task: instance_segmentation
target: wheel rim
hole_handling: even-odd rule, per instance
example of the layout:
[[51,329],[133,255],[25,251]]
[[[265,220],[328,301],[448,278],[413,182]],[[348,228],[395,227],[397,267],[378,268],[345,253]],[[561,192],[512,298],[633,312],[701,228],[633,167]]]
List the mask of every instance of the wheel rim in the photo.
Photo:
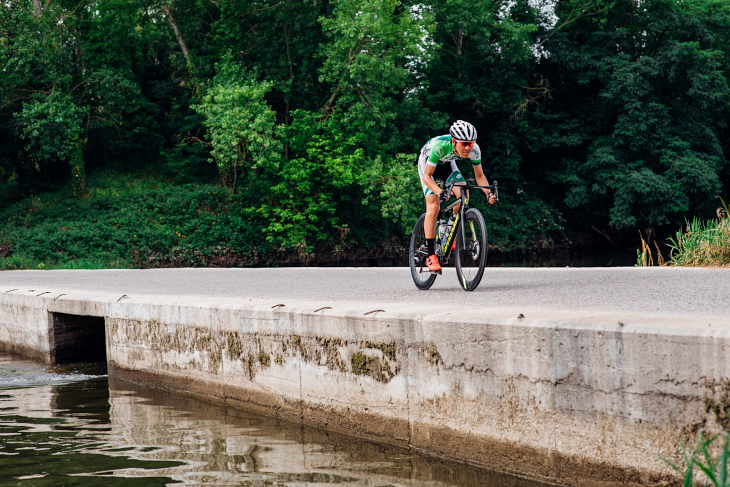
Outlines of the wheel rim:
[[428,252],[423,227],[421,227],[416,236],[415,249],[414,253],[411,257],[414,265],[416,274],[414,277],[418,276],[419,280],[425,282],[431,275],[426,265],[426,260],[428,256]]
[[462,285],[465,289],[469,289],[476,280],[480,279],[482,262],[485,257],[482,253],[486,250],[482,244],[482,239],[486,239],[486,235],[478,221],[474,218],[466,218],[464,228],[463,245],[458,245],[459,251],[459,261],[461,273]]
[[417,224],[412,237],[409,253],[411,274],[415,283],[418,288],[424,290],[430,288],[436,276],[430,273],[426,264],[426,260],[428,255],[426,240],[423,225],[423,216]]

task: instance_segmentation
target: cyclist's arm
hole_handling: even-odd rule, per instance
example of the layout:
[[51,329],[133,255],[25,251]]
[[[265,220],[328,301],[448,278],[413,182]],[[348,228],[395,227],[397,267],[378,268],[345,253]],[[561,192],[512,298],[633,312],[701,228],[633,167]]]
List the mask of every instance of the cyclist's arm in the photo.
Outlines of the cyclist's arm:
[[423,177],[423,181],[430,190],[438,197],[442,191],[442,190],[436,183],[433,177],[436,167],[429,164],[426,164],[424,171]]
[[[475,177],[477,184],[481,186],[485,186],[490,185],[483,171],[481,163],[473,165]],[[486,196],[490,204],[493,204],[494,197],[491,195],[491,191],[483,187],[482,190]]]

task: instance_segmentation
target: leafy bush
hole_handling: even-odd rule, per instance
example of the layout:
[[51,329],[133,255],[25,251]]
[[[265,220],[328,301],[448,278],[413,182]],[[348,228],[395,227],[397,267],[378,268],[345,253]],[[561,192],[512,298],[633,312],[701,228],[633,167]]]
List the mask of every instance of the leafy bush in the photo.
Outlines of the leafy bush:
[[69,189],[23,200],[0,213],[0,220],[5,222],[0,233],[0,243],[12,248],[12,255],[0,259],[0,268],[61,267],[142,267],[168,265],[206,265],[222,258],[229,264],[257,265],[271,253],[271,246],[260,238],[261,225],[246,194],[234,195],[221,186],[199,185],[172,186],[159,181],[139,180],[108,172],[95,175],[92,187],[84,198],[74,198]]
[[221,181],[227,186],[232,184],[234,194],[237,189],[239,167],[246,163],[250,164],[252,168],[268,160],[272,152],[276,152],[277,141],[273,137],[275,114],[264,101],[264,97],[273,84],[265,82],[257,82],[253,74],[243,69],[240,64],[234,62],[230,53],[216,66],[217,75],[205,85],[205,91],[199,104],[191,107],[204,116],[204,124],[208,129],[206,136],[212,144],[212,157],[211,162],[215,162],[221,175]]
[[677,232],[676,237],[670,239],[672,252],[670,264],[681,266],[725,266],[730,265],[730,218],[728,218],[728,208],[723,201],[723,209],[718,209],[718,219],[704,222],[695,218],[691,221],[686,221],[686,232]]

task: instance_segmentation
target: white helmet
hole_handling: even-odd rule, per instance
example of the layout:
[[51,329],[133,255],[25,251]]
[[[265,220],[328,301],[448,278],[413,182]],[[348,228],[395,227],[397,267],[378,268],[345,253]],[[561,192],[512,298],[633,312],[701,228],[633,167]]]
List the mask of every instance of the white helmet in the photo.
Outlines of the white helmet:
[[462,120],[458,120],[452,124],[449,130],[450,135],[458,141],[475,141],[477,138],[477,132],[474,126],[471,124]]

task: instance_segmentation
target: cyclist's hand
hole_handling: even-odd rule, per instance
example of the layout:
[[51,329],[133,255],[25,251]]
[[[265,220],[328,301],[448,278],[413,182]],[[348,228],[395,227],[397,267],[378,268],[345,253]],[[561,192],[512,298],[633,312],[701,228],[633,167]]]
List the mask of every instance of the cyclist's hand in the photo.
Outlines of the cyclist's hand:
[[488,201],[490,205],[494,205],[496,202],[496,198],[495,194],[490,192],[487,197]]
[[448,197],[448,193],[446,190],[442,190],[439,195],[439,203],[443,203],[443,202],[447,201]]

